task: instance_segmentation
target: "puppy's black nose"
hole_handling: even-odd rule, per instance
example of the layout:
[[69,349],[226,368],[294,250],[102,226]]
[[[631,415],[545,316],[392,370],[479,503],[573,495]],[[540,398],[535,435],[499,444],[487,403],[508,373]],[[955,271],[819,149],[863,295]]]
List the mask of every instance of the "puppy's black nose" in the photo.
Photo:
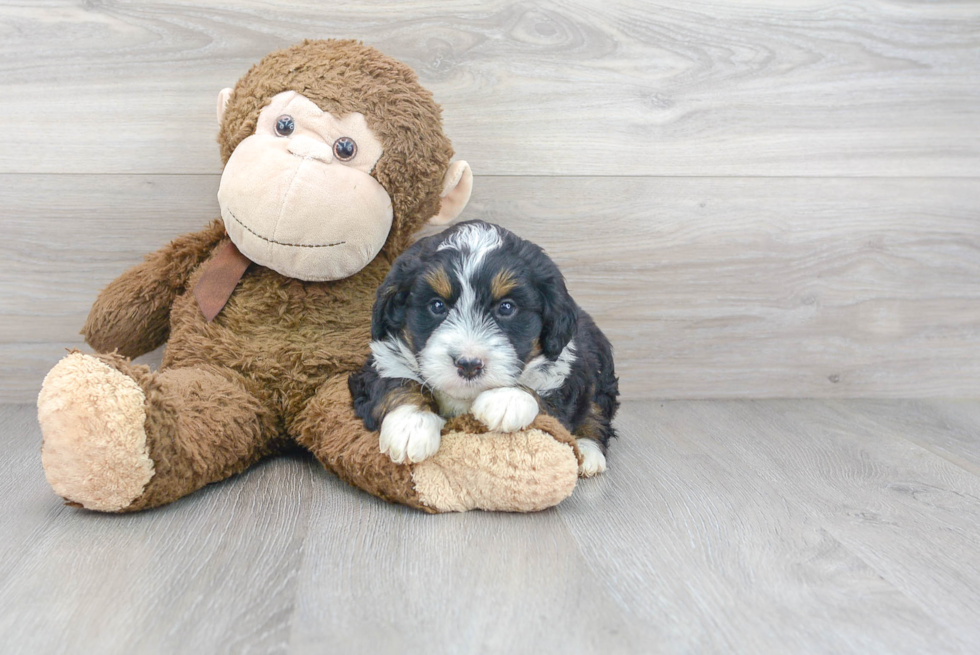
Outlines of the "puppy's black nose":
[[458,375],[466,379],[472,379],[482,375],[484,364],[482,360],[477,358],[471,358],[459,357],[454,360],[457,369]]

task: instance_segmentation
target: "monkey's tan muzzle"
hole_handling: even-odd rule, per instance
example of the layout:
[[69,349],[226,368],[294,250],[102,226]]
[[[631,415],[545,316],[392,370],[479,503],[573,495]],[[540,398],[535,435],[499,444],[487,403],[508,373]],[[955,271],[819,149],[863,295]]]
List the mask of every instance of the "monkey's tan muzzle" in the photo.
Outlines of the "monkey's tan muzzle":
[[263,135],[252,135],[240,143],[225,166],[218,192],[218,199],[228,236],[246,257],[283,275],[309,281],[325,281],[350,277],[371,262],[384,245],[393,220],[391,200],[384,188],[371,176],[337,162],[329,153],[304,147],[312,144],[301,142],[291,147],[289,140]]

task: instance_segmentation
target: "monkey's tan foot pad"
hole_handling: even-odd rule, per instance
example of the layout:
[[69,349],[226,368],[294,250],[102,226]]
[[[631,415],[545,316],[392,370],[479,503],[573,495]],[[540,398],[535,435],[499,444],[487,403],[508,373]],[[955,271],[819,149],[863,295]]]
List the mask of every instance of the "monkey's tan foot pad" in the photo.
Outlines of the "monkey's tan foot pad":
[[461,511],[476,509],[519,512],[539,511],[558,504],[573,492],[578,476],[578,458],[571,444],[559,442],[554,436],[539,429],[531,428],[520,432],[475,434],[471,432],[450,431],[443,434],[441,446],[436,454],[413,467],[412,474],[415,489],[422,503],[440,512]]
[[42,462],[47,480],[57,494],[88,509],[111,512],[122,510],[139,497],[154,474],[154,466],[147,447],[145,429],[145,396],[139,385],[130,377],[92,356],[73,352],[56,365],[45,378],[38,399],[38,415],[43,437]]

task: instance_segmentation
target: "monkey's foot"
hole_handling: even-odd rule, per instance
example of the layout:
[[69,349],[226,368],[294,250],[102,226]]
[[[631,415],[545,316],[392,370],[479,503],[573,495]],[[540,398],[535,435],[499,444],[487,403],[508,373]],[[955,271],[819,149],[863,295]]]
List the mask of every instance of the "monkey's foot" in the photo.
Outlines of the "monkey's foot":
[[57,364],[45,378],[38,399],[38,414],[43,437],[42,462],[46,477],[55,492],[67,500],[92,510],[118,511],[128,506],[141,495],[154,473],[154,466],[149,454],[144,427],[146,398],[141,388],[133,379],[94,357],[74,351]]
[[477,434],[467,431],[451,431],[443,434],[441,447],[435,455],[413,466],[412,474],[415,490],[423,504],[439,512],[464,511],[475,509],[522,512],[539,511],[558,504],[573,492],[578,476],[578,460],[572,444],[559,441],[549,432],[533,426],[525,430],[511,433],[493,432]]

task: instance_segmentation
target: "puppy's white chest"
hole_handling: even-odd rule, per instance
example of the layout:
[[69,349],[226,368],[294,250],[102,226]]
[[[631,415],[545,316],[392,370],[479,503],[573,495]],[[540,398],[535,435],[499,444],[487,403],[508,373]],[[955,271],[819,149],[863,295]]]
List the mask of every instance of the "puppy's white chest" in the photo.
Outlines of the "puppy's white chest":
[[473,403],[473,399],[462,399],[450,396],[437,390],[433,394],[435,399],[438,404],[440,415],[444,418],[450,418],[462,415],[468,413]]
[[434,395],[439,405],[440,413],[445,419],[469,412],[492,431],[512,432],[526,428],[537,416],[539,409],[537,400],[529,393],[518,388],[504,387],[485,390],[472,400],[463,400],[444,395],[437,391]]

